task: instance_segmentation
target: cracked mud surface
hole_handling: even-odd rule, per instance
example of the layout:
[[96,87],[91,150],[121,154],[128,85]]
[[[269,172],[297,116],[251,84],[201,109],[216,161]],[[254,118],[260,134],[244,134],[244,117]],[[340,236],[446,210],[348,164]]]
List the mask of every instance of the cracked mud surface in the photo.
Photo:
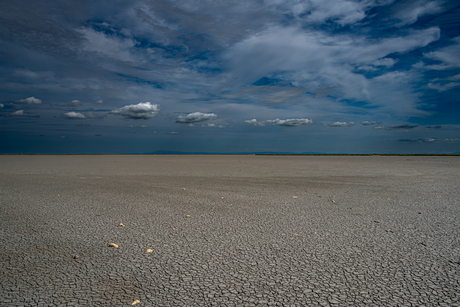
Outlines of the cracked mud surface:
[[[130,306],[136,300],[141,301],[135,306],[459,306],[460,286],[460,157],[446,157],[222,156],[0,156],[0,306]],[[108,247],[110,243],[118,244],[118,248]]]

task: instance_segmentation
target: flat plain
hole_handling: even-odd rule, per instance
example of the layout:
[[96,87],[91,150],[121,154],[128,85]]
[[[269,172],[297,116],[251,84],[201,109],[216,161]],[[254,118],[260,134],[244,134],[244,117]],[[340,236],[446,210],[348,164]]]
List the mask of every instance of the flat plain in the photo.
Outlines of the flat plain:
[[[0,306],[129,306],[135,302],[139,306],[460,306],[460,156],[281,156],[209,155],[183,156],[154,155],[22,156],[0,156]],[[119,247],[108,247],[111,242]]]

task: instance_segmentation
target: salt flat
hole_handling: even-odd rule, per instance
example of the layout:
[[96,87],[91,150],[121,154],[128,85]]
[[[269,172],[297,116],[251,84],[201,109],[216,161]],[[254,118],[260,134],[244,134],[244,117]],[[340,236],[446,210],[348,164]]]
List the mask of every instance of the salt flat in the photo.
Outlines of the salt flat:
[[[127,306],[138,300],[140,306],[460,306],[460,157],[432,156],[124,156],[0,156],[0,306]],[[119,248],[107,247],[115,242]]]

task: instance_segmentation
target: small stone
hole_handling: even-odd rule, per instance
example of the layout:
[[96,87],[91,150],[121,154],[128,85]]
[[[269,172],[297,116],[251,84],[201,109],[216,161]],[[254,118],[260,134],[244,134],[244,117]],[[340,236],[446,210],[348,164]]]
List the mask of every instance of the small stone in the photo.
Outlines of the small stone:
[[333,203],[335,203],[335,200],[332,200]]
[[126,226],[122,223],[121,223],[117,226],[121,227],[125,227]]
[[189,215],[184,216],[187,218],[188,218],[191,216]]
[[136,300],[130,305],[134,305],[140,303],[140,300]]
[[147,249],[146,252],[149,253],[153,252],[153,250],[151,249]]
[[224,199],[224,197],[221,197],[221,199]]
[[114,243],[110,243],[109,246],[110,247],[118,248],[118,245]]
[[295,233],[294,236],[298,236],[300,234]]
[[295,197],[295,199],[299,197],[295,196],[293,196],[294,199]]
[[79,259],[79,255],[75,255],[74,254],[73,259]]
[[181,189],[185,191],[186,189],[187,188],[183,188]]

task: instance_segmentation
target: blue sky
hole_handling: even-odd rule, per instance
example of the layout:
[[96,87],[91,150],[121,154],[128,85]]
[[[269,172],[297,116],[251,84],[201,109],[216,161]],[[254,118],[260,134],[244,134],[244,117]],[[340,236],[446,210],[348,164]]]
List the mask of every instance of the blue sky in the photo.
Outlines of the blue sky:
[[460,4],[455,1],[328,0],[204,1],[15,1],[0,2],[0,153],[151,153],[159,151],[226,153],[262,152],[323,153],[460,153]]

